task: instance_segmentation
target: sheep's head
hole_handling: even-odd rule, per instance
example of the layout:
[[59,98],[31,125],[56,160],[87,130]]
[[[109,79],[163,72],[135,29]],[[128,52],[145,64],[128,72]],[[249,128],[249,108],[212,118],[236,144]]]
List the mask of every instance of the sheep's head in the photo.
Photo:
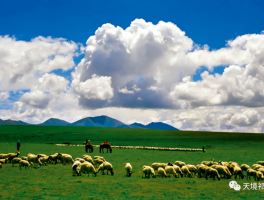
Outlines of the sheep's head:
[[17,152],[17,156],[20,155],[20,152]]
[[129,177],[131,177],[132,173],[132,171],[129,172]]
[[171,166],[172,166],[174,165],[170,162],[166,165]]
[[113,177],[114,173],[114,170],[111,170],[111,174]]

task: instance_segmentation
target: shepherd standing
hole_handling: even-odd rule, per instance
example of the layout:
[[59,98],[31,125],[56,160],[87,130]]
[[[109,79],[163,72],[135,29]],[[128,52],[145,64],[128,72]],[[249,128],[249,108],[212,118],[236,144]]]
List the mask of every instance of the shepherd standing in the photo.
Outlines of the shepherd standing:
[[19,151],[20,147],[20,140],[18,140],[17,143],[17,151]]

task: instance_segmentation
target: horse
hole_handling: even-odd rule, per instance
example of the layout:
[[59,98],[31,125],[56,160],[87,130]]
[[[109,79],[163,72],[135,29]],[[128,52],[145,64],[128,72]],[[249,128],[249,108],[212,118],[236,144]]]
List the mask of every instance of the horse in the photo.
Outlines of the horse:
[[93,152],[93,147],[92,143],[87,144],[85,145],[86,151],[86,153],[88,149],[90,154],[91,153]]
[[101,143],[100,146],[100,152],[99,150],[100,154],[102,149],[103,154],[104,153],[103,149],[106,148],[107,148],[107,152],[108,154],[108,149],[110,149],[110,153],[112,153],[112,149],[110,144]]

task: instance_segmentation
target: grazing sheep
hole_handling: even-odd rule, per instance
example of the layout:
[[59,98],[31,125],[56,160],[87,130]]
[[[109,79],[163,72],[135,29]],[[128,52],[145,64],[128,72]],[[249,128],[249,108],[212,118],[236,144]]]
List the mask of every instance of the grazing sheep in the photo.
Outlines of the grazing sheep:
[[174,164],[180,167],[187,165],[183,162],[181,161],[175,161],[175,163]]
[[206,171],[209,167],[203,164],[201,164],[197,167],[198,171],[198,177],[201,178],[202,176],[202,174],[206,174]]
[[58,159],[57,156],[58,158],[58,153],[56,153],[54,154],[49,156],[49,163],[51,164],[55,163],[53,164],[56,164],[58,163]]
[[212,165],[211,167],[217,170],[219,174],[220,175],[224,175],[222,176],[228,179],[230,179],[232,175],[228,168],[226,166],[218,165]]
[[201,164],[203,164],[207,166],[211,166],[215,164],[219,164],[213,161],[215,160],[213,159],[210,161],[202,161]]
[[208,180],[207,176],[210,175],[211,178],[212,176],[213,180],[215,180],[215,175],[219,181],[220,180],[220,176],[217,170],[213,168],[209,167],[205,170],[205,178]]
[[178,177],[179,176],[175,170],[173,166],[166,166],[165,168],[165,172],[169,175],[169,178],[171,173],[174,177]]
[[28,162],[31,163],[32,166],[36,164],[40,165],[41,167],[42,164],[39,159],[39,156],[35,155],[28,155]]
[[242,172],[242,170],[239,166],[235,166],[233,169],[235,170],[233,171],[235,176],[235,180],[237,177],[237,175],[239,175],[239,179],[242,178],[243,180],[244,176]]
[[46,157],[48,155],[42,154],[38,154],[39,157]]
[[132,173],[132,165],[130,163],[126,163],[125,168],[126,172],[126,176],[127,176],[131,177]]
[[193,165],[187,164],[186,166],[191,173],[192,176],[192,173],[194,178],[197,172],[198,174],[198,172],[197,168]]
[[37,155],[30,153],[28,153],[27,156],[37,156]]
[[247,169],[250,169],[250,166],[246,164],[242,164],[241,167],[242,171],[247,171]]
[[83,156],[83,159],[88,162],[89,162],[94,165],[94,164],[93,160],[91,156]]
[[106,162],[100,158],[96,158],[95,160],[94,158],[94,162],[95,166],[98,166],[99,163],[99,165],[102,164],[104,162]]
[[264,161],[258,161],[257,164],[259,164],[263,166],[264,166]]
[[165,178],[168,177],[168,176],[165,171],[162,167],[159,167],[158,170],[158,176],[159,174],[162,178],[165,177]]
[[183,174],[180,167],[176,165],[173,165],[173,167],[175,171],[178,175],[178,179],[179,178],[179,174],[180,174],[182,178],[183,176]]
[[150,178],[150,176],[151,174],[153,178],[156,178],[155,172],[153,168],[149,166],[145,166],[144,164],[143,168],[143,172],[142,177],[143,179],[143,174],[145,174],[145,178],[148,177],[146,178]]
[[256,182],[257,178],[258,180],[257,171],[253,169],[248,169],[247,172],[247,181],[249,177],[250,181],[251,180],[250,176],[253,176]]
[[77,158],[73,161],[78,161],[82,163],[84,163],[86,161],[82,158]]
[[263,180],[264,179],[263,172],[258,171],[256,172],[257,174],[258,180],[261,179]]
[[76,173],[78,175],[76,176],[81,176],[81,170],[82,166],[81,165],[81,161],[80,163],[77,159],[77,162],[76,160],[72,166],[73,173],[73,177]]
[[27,166],[28,168],[30,165],[30,163],[29,162],[25,160],[21,160],[19,163],[20,171],[21,169],[21,167],[25,167],[25,170]]
[[166,166],[168,166],[169,163],[154,163],[150,166],[155,170],[158,170],[159,167],[162,167],[164,170]]
[[0,163],[5,164],[3,163],[7,163],[7,158],[5,159],[0,159]]
[[94,159],[98,159],[98,158],[104,161],[107,161],[103,158],[105,157],[98,156],[94,156]]
[[12,162],[12,166],[13,168],[15,163],[18,163],[23,159],[19,158],[16,157],[12,159],[11,164]]
[[26,156],[22,156],[21,159],[23,160],[27,160],[28,158]]
[[254,164],[252,167],[252,169],[257,170],[258,168],[262,168],[263,166],[259,164]]
[[7,159],[8,158],[8,154],[0,154],[0,159]]
[[90,172],[91,173],[92,173],[96,176],[97,171],[96,171],[94,167],[91,163],[86,161],[87,162],[81,163],[81,169],[82,173],[88,173],[88,177]]
[[67,154],[64,154],[58,153],[58,158],[57,156],[58,160],[60,160],[63,165],[69,164],[73,164],[74,162],[74,161],[71,155]]
[[263,168],[259,168],[255,171],[259,171],[263,173],[264,173],[264,166]]
[[98,173],[100,170],[101,170],[104,175],[104,170],[107,170],[107,174],[108,176],[108,171],[110,171],[112,176],[113,175],[114,175],[113,167],[112,164],[106,161],[107,162],[102,163],[97,170]]
[[11,160],[14,158],[19,156],[20,154],[20,152],[16,152],[18,153],[8,153],[7,156],[9,162],[11,163]]
[[191,178],[192,175],[187,166],[183,166],[181,169],[181,170],[183,173],[186,178],[187,173],[190,178]]
[[45,157],[41,157],[39,158],[40,162],[45,164],[46,166],[49,161],[49,156],[43,156]]
[[86,157],[88,157],[92,159],[93,158],[89,155],[84,154],[82,157],[84,159]]

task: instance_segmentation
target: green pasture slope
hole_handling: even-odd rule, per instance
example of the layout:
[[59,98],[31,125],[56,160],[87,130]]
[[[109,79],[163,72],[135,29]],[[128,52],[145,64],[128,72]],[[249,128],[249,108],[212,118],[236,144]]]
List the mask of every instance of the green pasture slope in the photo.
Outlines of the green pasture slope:
[[[206,153],[200,152],[162,151],[152,150],[113,149],[113,153],[99,153],[99,149],[95,148],[94,152],[89,155],[93,156],[98,155],[104,156],[106,160],[114,165],[115,176],[98,174],[97,177],[85,174],[80,177],[72,176],[71,165],[64,166],[60,164],[54,165],[42,166],[36,169],[32,168],[28,170],[22,169],[20,171],[18,165],[13,168],[11,164],[4,164],[0,172],[0,199],[180,199],[184,198],[191,199],[258,199],[264,196],[263,190],[244,190],[243,183],[254,183],[254,180],[236,180],[242,187],[240,192],[229,188],[229,184],[230,180],[222,179],[220,181],[216,180],[201,178],[158,178],[142,179],[142,165],[150,165],[154,162],[172,162],[179,160],[196,165],[202,161],[210,160],[213,158],[217,161],[235,161],[241,164],[245,163],[251,165],[260,160],[264,160],[264,134],[230,133],[221,133],[186,131],[172,131],[114,128],[77,127],[17,126],[2,125],[0,128],[0,153],[16,152],[16,140],[21,139],[21,156],[31,153],[37,154],[42,153],[49,155],[58,152],[71,154],[73,158],[80,157],[85,154],[84,147],[69,146],[61,147],[54,145],[57,143],[69,142],[73,144],[82,144],[85,139],[90,139],[94,144],[98,144],[106,140],[112,145],[150,146],[165,147],[200,148],[204,145],[206,149]],[[128,161],[132,164],[134,172],[131,177],[126,177],[124,167]],[[259,183],[264,183],[262,179]]]

